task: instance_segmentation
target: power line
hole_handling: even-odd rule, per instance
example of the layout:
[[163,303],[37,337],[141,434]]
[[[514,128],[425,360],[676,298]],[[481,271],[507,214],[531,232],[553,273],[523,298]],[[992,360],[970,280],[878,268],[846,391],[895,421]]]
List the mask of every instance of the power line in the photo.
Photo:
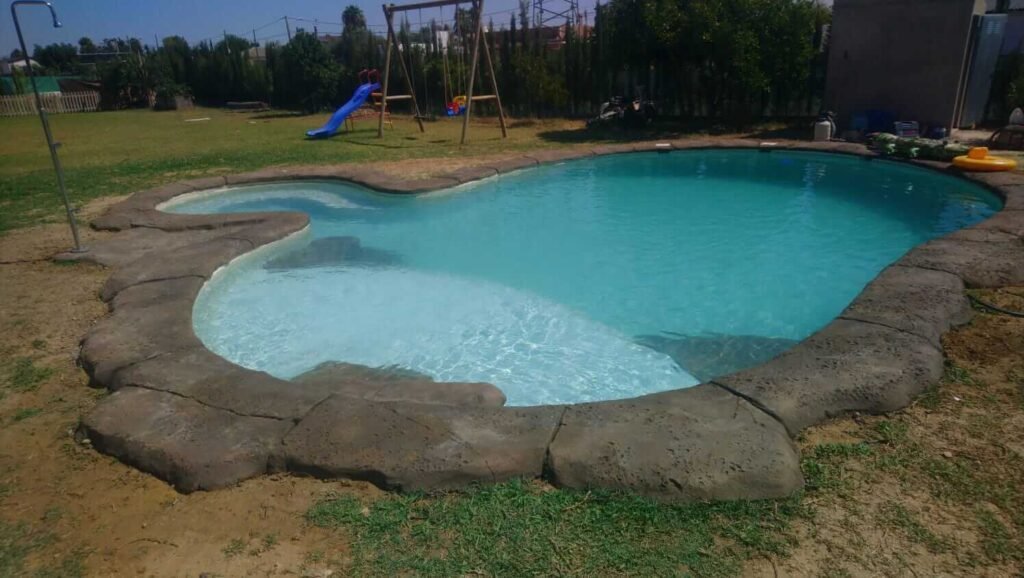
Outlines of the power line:
[[258,31],[266,28],[284,20],[284,17],[281,17],[259,27],[254,28],[253,31]]

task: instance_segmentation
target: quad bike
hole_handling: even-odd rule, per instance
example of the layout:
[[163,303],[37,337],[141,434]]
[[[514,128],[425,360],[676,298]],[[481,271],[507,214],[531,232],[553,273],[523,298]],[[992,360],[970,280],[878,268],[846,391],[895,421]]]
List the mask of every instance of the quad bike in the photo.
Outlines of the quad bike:
[[587,122],[588,127],[600,126],[612,124],[633,127],[643,126],[653,121],[657,114],[653,101],[640,98],[629,100],[621,96],[617,96],[602,104],[598,115]]

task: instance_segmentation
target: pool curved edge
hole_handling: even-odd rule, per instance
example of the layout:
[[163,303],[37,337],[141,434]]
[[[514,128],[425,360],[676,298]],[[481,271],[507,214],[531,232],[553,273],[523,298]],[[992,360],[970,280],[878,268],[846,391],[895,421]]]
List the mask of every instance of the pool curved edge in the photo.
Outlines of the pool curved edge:
[[[266,472],[285,471],[366,480],[388,489],[426,491],[456,489],[472,483],[541,477],[560,487],[624,489],[667,501],[770,498],[790,495],[804,483],[793,436],[806,427],[849,412],[889,412],[906,406],[942,374],[941,334],[972,316],[964,288],[1024,284],[1024,175],[1009,173],[961,175],[988,186],[1004,200],[1003,210],[984,222],[915,247],[871,282],[837,319],[787,352],[764,364],[690,388],[623,400],[560,406],[502,407],[469,399],[448,403],[368,396],[322,384],[300,388],[266,374],[240,367],[207,350],[192,331],[192,306],[203,285],[229,262],[273,243],[286,242],[308,229],[308,217],[298,213],[189,215],[164,213],[157,208],[178,195],[230,185],[297,179],[341,179],[395,194],[425,192],[536,165],[594,155],[661,150],[654,142],[537,152],[470,167],[430,179],[404,180],[360,166],[271,168],[243,174],[183,181],[136,193],[93,222],[93,228],[120,231],[103,251],[58,255],[58,259],[90,259],[115,267],[100,294],[112,311],[83,338],[79,360],[95,384],[113,390],[82,420],[77,434],[101,451],[162,478],[184,492],[222,487]],[[858,144],[778,143],[770,149],[833,152],[874,158],[875,154]],[[765,148],[758,140],[670,140],[672,149],[723,148]],[[146,233],[155,247],[140,254],[132,233]],[[943,163],[913,163],[958,175]]]

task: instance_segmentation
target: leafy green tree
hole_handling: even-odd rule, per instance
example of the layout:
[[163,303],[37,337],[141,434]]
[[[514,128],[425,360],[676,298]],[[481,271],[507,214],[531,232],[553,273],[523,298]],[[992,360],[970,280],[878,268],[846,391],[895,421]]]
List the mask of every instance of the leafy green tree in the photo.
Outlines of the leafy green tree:
[[367,26],[366,19],[362,9],[355,5],[349,5],[344,10],[342,14],[343,32],[353,32],[366,30]]
[[341,67],[314,35],[300,30],[281,51],[281,57],[275,65],[275,78],[279,75],[286,83],[282,85],[285,101],[296,105],[308,112],[317,112],[338,103],[339,83],[343,73]]
[[45,46],[35,45],[32,58],[40,64],[48,74],[54,75],[65,74],[71,74],[76,72],[79,64],[78,51],[75,45],[67,43],[55,43]]

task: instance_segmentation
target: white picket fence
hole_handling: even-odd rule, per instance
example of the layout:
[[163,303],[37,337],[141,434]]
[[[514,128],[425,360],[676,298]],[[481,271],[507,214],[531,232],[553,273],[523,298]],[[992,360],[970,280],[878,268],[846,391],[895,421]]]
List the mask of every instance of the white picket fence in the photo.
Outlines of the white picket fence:
[[[48,113],[55,113],[90,112],[99,110],[100,97],[98,92],[84,91],[82,92],[58,93],[44,93],[40,95],[43,106]],[[34,95],[30,93],[25,95],[0,96],[0,116],[11,116],[32,115],[37,113]]]

